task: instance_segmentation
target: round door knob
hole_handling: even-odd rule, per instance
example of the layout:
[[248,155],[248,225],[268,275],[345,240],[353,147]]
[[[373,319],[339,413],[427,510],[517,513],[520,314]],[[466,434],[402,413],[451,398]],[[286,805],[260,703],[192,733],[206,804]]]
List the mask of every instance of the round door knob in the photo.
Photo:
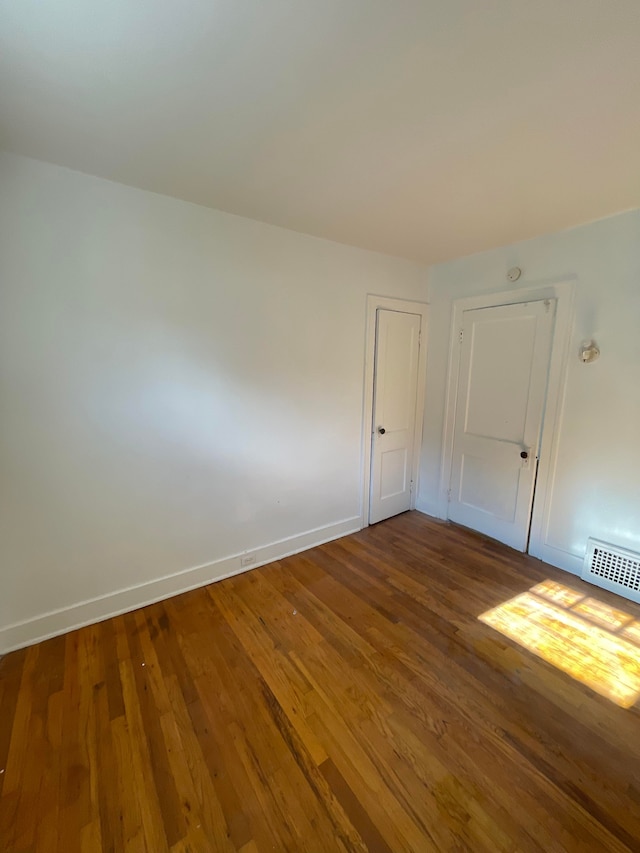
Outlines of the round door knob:
[[523,450],[522,452],[521,450],[520,457],[523,459],[527,459],[528,457],[528,452]]
[[386,432],[385,428],[379,426],[378,431],[380,435],[384,435]]

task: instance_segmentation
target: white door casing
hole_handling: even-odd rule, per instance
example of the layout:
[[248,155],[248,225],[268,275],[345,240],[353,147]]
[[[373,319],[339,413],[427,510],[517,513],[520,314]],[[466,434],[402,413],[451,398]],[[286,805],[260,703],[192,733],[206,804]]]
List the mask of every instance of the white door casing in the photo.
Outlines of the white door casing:
[[461,349],[457,387],[448,514],[451,520],[480,531],[522,551],[527,547],[552,342],[555,299],[540,300],[464,311],[462,326],[458,331]]
[[379,308],[377,312],[372,430],[372,441],[369,522],[375,523],[411,508],[414,484],[414,465],[416,454],[416,420],[418,393],[421,315]]

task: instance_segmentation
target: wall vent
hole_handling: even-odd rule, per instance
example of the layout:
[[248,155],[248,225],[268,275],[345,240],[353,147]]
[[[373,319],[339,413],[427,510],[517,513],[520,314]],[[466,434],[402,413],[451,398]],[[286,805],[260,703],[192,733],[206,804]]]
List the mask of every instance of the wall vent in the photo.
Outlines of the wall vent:
[[640,602],[640,554],[597,540],[589,537],[581,576],[584,580],[632,600]]

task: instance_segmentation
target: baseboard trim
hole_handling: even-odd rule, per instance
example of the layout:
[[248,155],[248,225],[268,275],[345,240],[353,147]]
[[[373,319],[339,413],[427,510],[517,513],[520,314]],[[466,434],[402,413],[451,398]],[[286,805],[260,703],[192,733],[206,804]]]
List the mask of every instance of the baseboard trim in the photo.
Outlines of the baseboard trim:
[[442,517],[438,513],[438,504],[428,501],[417,499],[415,509],[420,512],[432,518],[436,518],[437,519]]
[[531,555],[551,565],[574,575],[580,575],[582,570],[583,560],[584,558],[544,543],[537,553],[530,551]]
[[[571,574],[580,576],[582,571],[583,558],[566,551],[547,544],[543,544],[539,551],[529,550],[529,555],[534,557],[557,568],[559,568]],[[416,504],[416,510],[426,515],[436,518],[441,518],[438,514],[437,508],[432,505],[424,502]]]
[[434,500],[430,498],[419,497],[416,502],[416,509],[424,514],[436,519],[447,521],[448,519],[448,503],[444,502],[444,511],[442,502],[438,499]]
[[[236,554],[141,584],[78,603],[0,628],[0,655],[109,618],[247,571],[358,531],[362,528],[362,517],[355,517],[318,528],[254,549]],[[241,560],[254,555],[255,561],[247,566],[241,566]]]

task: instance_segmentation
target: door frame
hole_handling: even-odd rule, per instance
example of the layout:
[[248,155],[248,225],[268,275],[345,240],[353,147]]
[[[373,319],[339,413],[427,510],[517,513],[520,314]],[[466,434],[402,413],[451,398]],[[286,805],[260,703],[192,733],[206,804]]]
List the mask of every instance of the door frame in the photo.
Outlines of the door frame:
[[414,440],[415,440],[411,474],[413,485],[411,496],[410,508],[414,510],[417,497],[425,397],[426,373],[428,304],[422,302],[386,297],[368,294],[366,308],[365,363],[364,376],[364,405],[363,409],[361,479],[363,485],[361,497],[361,523],[363,528],[369,526],[371,466],[373,430],[373,409],[375,374],[376,320],[378,309],[414,314],[420,316],[420,343],[419,348]]
[[556,299],[556,313],[551,348],[548,380],[543,415],[536,482],[530,518],[528,553],[545,560],[545,542],[550,512],[550,501],[557,458],[573,319],[575,280],[571,279],[549,284],[532,285],[517,289],[457,299],[453,302],[441,461],[441,472],[438,502],[438,517],[446,520],[448,516],[448,494],[451,484],[454,434],[461,349],[459,345],[459,337],[464,311],[552,299]]

